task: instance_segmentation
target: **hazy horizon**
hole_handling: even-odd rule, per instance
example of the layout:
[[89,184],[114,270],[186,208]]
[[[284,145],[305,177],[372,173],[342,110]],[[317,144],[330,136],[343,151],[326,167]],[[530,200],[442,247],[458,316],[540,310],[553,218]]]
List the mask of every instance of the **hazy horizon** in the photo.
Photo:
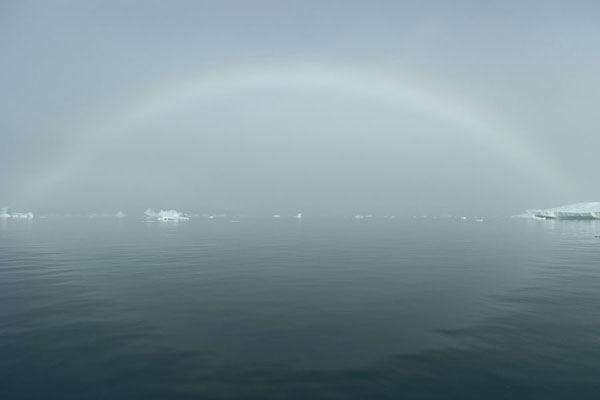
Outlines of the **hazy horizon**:
[[596,114],[600,89],[599,4],[592,2],[389,2],[220,2],[124,2],[119,1],[4,2],[0,7],[2,109],[0,159],[0,206],[33,213],[143,212],[147,207],[196,212],[343,214],[465,214],[512,215],[529,208],[543,208],[584,201],[600,201],[600,188],[594,184],[597,173],[590,165],[600,144]]

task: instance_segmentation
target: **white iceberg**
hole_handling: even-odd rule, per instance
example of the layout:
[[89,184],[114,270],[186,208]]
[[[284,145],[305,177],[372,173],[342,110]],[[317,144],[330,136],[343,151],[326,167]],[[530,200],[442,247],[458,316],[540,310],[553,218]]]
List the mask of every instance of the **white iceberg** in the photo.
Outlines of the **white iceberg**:
[[0,209],[0,218],[7,219],[7,218],[20,219],[32,219],[34,215],[30,212],[24,213],[13,213],[6,207]]
[[600,202],[587,202],[583,203],[578,203],[552,208],[537,210],[531,210],[527,213],[534,218],[540,219],[579,220],[591,220],[600,219]]
[[150,208],[145,211],[146,218],[150,220],[165,221],[170,221],[189,220],[189,217],[183,213],[179,212],[175,210],[161,210],[157,212]]

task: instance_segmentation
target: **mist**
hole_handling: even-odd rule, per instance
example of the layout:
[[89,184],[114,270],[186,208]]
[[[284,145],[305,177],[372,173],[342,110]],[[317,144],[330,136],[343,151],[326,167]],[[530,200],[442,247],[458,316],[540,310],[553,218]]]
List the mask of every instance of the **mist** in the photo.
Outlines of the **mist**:
[[0,121],[0,205],[36,213],[117,212],[142,215],[147,208],[205,212],[324,215],[445,213],[511,215],[526,209],[600,199],[593,161],[600,143],[597,115],[600,86],[599,10],[596,2],[505,2],[493,5],[481,2],[304,2],[295,4],[265,1],[85,2],[61,1],[53,2],[4,2],[0,7],[0,77],[2,117]]

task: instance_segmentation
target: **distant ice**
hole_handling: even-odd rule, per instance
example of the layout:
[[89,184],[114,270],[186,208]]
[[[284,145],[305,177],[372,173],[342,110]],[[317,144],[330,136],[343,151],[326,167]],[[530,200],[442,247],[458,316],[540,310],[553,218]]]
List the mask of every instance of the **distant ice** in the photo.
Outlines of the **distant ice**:
[[9,208],[5,207],[4,208],[0,208],[0,218],[6,219],[10,218],[17,219],[32,219],[34,215],[30,212],[24,213],[15,213],[11,212]]
[[577,203],[553,208],[534,210],[529,210],[524,214],[518,215],[517,217],[540,219],[556,219],[563,220],[567,219],[584,220],[600,219],[600,202],[584,202],[582,203]]
[[298,213],[295,217],[295,218],[300,219],[302,219],[302,213]]
[[182,213],[175,210],[161,210],[157,212],[149,208],[144,213],[148,220],[165,221],[170,221],[189,220],[189,217]]
[[201,216],[203,216],[209,219],[225,218],[229,216],[226,214],[204,214]]
[[282,217],[278,214],[274,214],[273,216],[272,214],[272,218],[278,218]]

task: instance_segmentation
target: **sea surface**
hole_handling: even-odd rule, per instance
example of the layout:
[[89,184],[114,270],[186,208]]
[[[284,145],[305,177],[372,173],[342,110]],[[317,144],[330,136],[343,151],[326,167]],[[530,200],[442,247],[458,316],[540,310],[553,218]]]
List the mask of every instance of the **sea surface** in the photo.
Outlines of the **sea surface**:
[[146,222],[139,218],[42,218],[0,221],[0,399],[568,399],[600,399],[600,237],[600,223],[589,221],[539,221],[519,219],[462,220],[458,219],[306,218],[262,218],[198,218],[177,222]]

